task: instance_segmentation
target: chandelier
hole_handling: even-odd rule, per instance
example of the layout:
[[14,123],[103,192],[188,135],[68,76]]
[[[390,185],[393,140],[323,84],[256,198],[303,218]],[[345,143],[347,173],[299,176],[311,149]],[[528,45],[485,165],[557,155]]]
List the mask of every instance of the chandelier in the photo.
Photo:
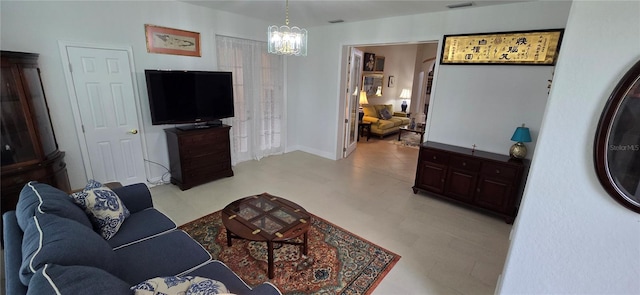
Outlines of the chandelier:
[[289,28],[288,7],[288,0],[286,0],[286,12],[285,25],[281,26],[273,25],[268,27],[268,52],[274,54],[284,55],[307,56],[307,30],[294,26]]

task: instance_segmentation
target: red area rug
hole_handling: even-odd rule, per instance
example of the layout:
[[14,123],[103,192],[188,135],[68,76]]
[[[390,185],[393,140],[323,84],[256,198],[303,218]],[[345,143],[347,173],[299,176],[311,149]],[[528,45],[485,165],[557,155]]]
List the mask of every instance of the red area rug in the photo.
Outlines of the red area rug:
[[208,250],[215,259],[222,261],[250,285],[256,285],[268,280],[278,287],[283,294],[370,294],[400,258],[400,256],[372,243],[329,222],[312,214],[308,239],[309,247],[307,256],[301,256],[300,246],[284,245],[274,251],[275,278],[269,280],[267,276],[267,254],[266,243],[234,239],[232,248],[226,245],[226,231],[223,225],[218,211],[178,227],[188,233]]

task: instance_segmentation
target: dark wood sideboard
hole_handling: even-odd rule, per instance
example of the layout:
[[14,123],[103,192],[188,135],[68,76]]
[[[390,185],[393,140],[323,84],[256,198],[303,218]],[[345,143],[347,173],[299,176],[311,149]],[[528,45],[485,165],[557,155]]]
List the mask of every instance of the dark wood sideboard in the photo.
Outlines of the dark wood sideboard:
[[169,156],[171,176],[171,183],[179,186],[181,190],[186,190],[194,186],[206,183],[220,178],[233,176],[231,163],[229,129],[232,127],[225,125],[217,127],[189,130],[182,130],[175,128],[165,129],[167,141]]
[[507,223],[513,223],[519,206],[528,169],[528,160],[518,160],[512,159],[508,156],[433,142],[427,142],[421,145],[416,173],[415,184],[413,188],[414,193],[424,191],[432,195],[446,199],[498,215],[504,218]]

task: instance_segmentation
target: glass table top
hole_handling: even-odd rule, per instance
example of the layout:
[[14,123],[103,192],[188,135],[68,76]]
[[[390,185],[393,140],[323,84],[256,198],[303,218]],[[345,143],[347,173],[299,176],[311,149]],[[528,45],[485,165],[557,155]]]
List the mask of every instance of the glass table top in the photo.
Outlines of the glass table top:
[[235,201],[223,209],[229,214],[229,219],[236,219],[253,230],[255,234],[262,232],[271,235],[281,237],[285,231],[302,223],[307,223],[310,217],[305,210],[293,203],[266,193],[249,197]]

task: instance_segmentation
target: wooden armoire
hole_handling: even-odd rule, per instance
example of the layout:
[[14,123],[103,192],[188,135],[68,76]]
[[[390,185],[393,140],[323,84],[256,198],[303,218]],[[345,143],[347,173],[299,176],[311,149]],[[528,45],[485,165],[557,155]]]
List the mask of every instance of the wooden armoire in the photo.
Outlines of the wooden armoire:
[[64,160],[64,152],[58,151],[58,146],[50,118],[48,106],[42,84],[38,64],[38,54],[1,51],[1,88],[0,113],[1,189],[0,193],[2,213],[15,209],[20,191],[27,182],[34,180],[42,183],[46,183],[65,191],[70,191],[70,186]]

